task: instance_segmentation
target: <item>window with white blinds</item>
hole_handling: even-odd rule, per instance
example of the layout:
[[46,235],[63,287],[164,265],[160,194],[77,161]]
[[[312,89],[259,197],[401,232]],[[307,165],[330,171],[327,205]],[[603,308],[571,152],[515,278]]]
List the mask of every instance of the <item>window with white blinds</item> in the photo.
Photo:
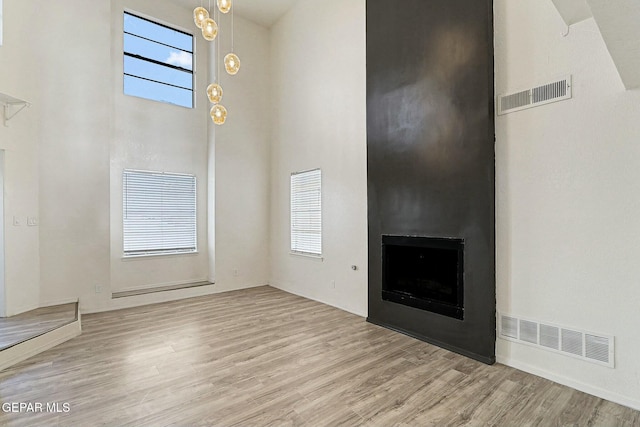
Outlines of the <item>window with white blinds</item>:
[[123,170],[123,226],[124,256],[155,255],[196,252],[197,248],[196,229],[196,177],[192,175],[130,170]]
[[321,169],[307,171],[298,173],[291,174],[291,252],[298,253],[316,255],[321,255],[322,251],[321,179]]

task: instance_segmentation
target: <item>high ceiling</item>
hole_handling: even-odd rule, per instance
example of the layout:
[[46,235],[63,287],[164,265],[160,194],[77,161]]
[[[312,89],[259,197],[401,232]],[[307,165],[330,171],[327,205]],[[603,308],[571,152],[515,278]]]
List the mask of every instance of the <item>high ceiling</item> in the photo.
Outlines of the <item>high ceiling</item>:
[[[234,0],[233,3],[236,13],[241,16],[266,27],[270,27],[294,4],[296,0]],[[201,5],[208,8],[209,0],[170,0],[175,2],[191,9]],[[216,0],[211,0],[211,6],[215,8]]]
[[552,0],[568,27],[590,18],[594,18],[624,85],[628,89],[640,89],[640,25],[640,0],[634,0]]

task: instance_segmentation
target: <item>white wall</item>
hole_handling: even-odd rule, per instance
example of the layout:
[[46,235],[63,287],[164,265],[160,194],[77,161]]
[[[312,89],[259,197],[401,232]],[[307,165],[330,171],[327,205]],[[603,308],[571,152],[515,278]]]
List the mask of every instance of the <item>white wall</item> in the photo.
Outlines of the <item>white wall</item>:
[[0,150],[0,317],[5,317],[6,308],[5,301],[5,266],[4,243],[4,150]]
[[640,236],[640,144],[640,91],[625,91],[593,19],[572,26],[565,38],[566,28],[550,1],[528,0],[495,0],[496,88],[498,93],[529,86],[565,74],[573,74],[573,99],[500,117],[496,120],[497,222],[497,309],[513,315],[616,336],[616,369],[611,369],[499,339],[497,343],[497,356],[499,361],[640,409],[640,342],[638,338],[640,297],[640,263],[635,262]]
[[[271,52],[272,79],[270,108],[266,111],[272,119],[271,224],[271,261],[270,284],[281,289],[323,302],[363,316],[367,315],[367,197],[366,174],[366,123],[365,0],[305,0],[299,2],[272,27]],[[323,191],[323,261],[290,254],[289,186],[291,172],[322,168]],[[356,265],[359,269],[353,272],[350,265]]]
[[[235,20],[235,50],[242,62],[242,70],[232,78],[222,70],[220,83],[224,90],[223,103],[230,113],[224,126],[213,126],[209,114],[210,104],[206,96],[206,86],[213,81],[216,43],[207,43],[194,25],[191,11],[173,5],[143,0],[120,0],[112,8],[112,64],[115,83],[115,128],[111,151],[111,287],[118,290],[208,280],[216,283],[213,289],[181,291],[183,297],[267,284],[268,263],[268,183],[269,158],[268,151],[269,119],[264,113],[267,104],[268,82],[268,30],[236,15]],[[123,168],[171,171],[196,174],[198,181],[198,255],[122,260],[121,190]],[[123,7],[182,27],[195,34],[197,63],[196,76],[196,109],[191,110],[122,95],[121,16]],[[219,18],[221,49],[225,55],[230,49],[230,15]],[[152,295],[131,304],[155,301],[163,297]],[[124,301],[108,301],[107,307],[121,306]]]
[[[39,193],[38,176],[38,149],[41,131],[37,117],[43,113],[42,106],[36,102],[40,96],[40,82],[44,82],[39,43],[43,41],[32,31],[43,23],[47,12],[33,3],[13,0],[4,3],[4,29],[3,45],[0,49],[0,92],[33,102],[33,106],[17,115],[9,122],[9,127],[0,126],[0,149],[5,150],[4,190],[5,262],[5,293],[6,315],[10,316],[37,307],[40,299],[39,231],[38,227],[26,227],[27,216],[39,217],[38,198]],[[20,226],[14,226],[14,216],[20,221]],[[11,15],[17,19],[8,19]]]
[[[114,100],[113,136],[111,140],[110,196],[111,262],[111,290],[124,290],[202,281],[208,280],[207,207],[207,150],[208,102],[206,95],[208,60],[208,44],[193,23],[191,11],[168,2],[152,2],[148,0],[119,0],[111,3],[111,66]],[[191,174],[195,175],[197,180],[197,222],[198,254],[146,257],[123,259],[122,208],[122,175],[124,169],[133,169]],[[122,90],[123,84],[122,26],[124,10],[165,23],[194,34],[195,48],[195,108],[191,109],[125,95]]]
[[[520,2],[495,0],[496,60],[496,91],[502,92],[538,83],[570,72],[574,78],[574,99],[497,118],[496,168],[497,180],[497,286],[498,310],[520,316],[616,336],[616,369],[611,369],[503,340],[496,342],[499,361],[639,409],[640,405],[640,344],[635,333],[640,327],[640,289],[637,285],[640,268],[633,260],[640,231],[640,220],[636,214],[640,203],[640,149],[636,139],[640,132],[640,93],[625,91],[593,19],[576,25],[565,38],[566,29],[550,1],[527,0]],[[285,290],[366,315],[366,189],[364,1],[332,3],[303,0],[272,28],[273,124],[272,135],[271,284]],[[324,169],[324,262],[288,254],[289,173],[316,167]],[[357,264],[363,268],[354,274],[348,265]]]
[[[120,7],[124,5],[188,28],[192,11],[145,0],[94,0],[88,9],[82,0],[9,0],[4,3],[4,43],[0,50],[0,91],[31,101],[34,105],[13,118],[8,128],[0,126],[0,149],[5,150],[5,181],[6,301],[9,315],[46,303],[81,297],[86,311],[102,310],[125,305],[107,298],[111,290],[215,277],[215,291],[262,284],[269,278],[271,285],[363,315],[367,313],[365,0],[301,0],[269,32],[236,16],[236,49],[244,66],[236,78],[221,77],[230,118],[222,128],[208,126],[208,103],[200,91],[197,110],[171,113],[149,102],[121,95]],[[570,72],[574,77],[574,99],[497,118],[497,309],[518,316],[616,335],[616,369],[610,369],[498,339],[499,361],[640,409],[640,344],[634,331],[639,330],[640,268],[633,260],[640,231],[637,213],[640,201],[639,91],[625,91],[592,19],[572,27],[569,35],[549,0],[496,1],[496,88],[499,93]],[[122,167],[194,170],[203,191],[215,197],[216,216],[200,217],[201,256],[125,262],[120,261],[120,179]],[[317,167],[323,169],[324,259],[320,261],[289,254],[289,173]],[[209,292],[201,290],[132,298],[125,304],[134,305]],[[216,223],[215,248],[207,238],[206,222]],[[40,217],[40,227],[26,227],[26,216]],[[153,116],[162,119],[155,132],[149,122]],[[188,131],[172,129],[165,122],[177,122]],[[95,294],[95,284],[104,284],[103,294]],[[166,142],[177,139],[182,150]],[[14,227],[14,215],[23,223]],[[155,148],[144,142],[158,140]]]
[[[40,304],[44,306],[93,296],[93,284],[107,285],[109,280],[108,239],[109,231],[109,144],[111,139],[113,98],[111,86],[110,59],[110,9],[108,1],[95,1],[89,9],[82,0],[66,0],[62,2],[28,1],[37,12],[37,25],[32,21],[27,26],[29,50],[18,59],[27,61],[25,73],[34,73],[31,83],[38,90],[31,99],[33,107],[24,114],[28,126],[36,127],[39,196]],[[46,33],[33,30],[46,27]]]
[[3,40],[3,15],[2,17],[3,11],[3,0],[0,0],[0,46],[2,46]]
[[[245,65],[234,86],[225,87],[230,104],[238,102],[237,109],[253,106],[244,113],[232,112],[228,124],[244,130],[242,136],[236,131],[227,151],[222,150],[219,161],[226,162],[215,175],[224,187],[218,193],[230,208],[214,221],[223,230],[216,241],[220,253],[219,276],[208,268],[216,256],[208,239],[208,221],[215,216],[208,209],[208,170],[213,131],[209,137],[209,104],[204,90],[208,83],[209,47],[192,21],[192,9],[150,0],[94,0],[89,8],[84,1],[12,0],[4,3],[5,22],[4,43],[0,50],[0,91],[30,101],[33,106],[14,117],[8,129],[0,125],[0,149],[5,150],[6,315],[11,315],[34,308],[80,298],[84,313],[192,296],[267,283],[268,221],[268,119],[261,114],[266,109],[268,31],[251,23],[236,18],[236,48]],[[193,173],[199,178],[198,255],[122,261],[121,176],[123,167]],[[197,109],[191,110],[126,96],[122,92],[122,12],[125,7],[195,32],[197,43]],[[216,286],[111,300],[111,291],[203,280],[210,278],[216,280]],[[27,216],[39,217],[39,227],[26,227]],[[255,171],[244,181],[237,178],[243,167]],[[23,221],[20,226],[13,226],[14,215]],[[102,293],[96,293],[96,284],[102,287]],[[232,101],[236,91],[240,101]],[[245,151],[253,156],[247,161]]]
[[[271,85],[271,76],[269,70],[269,30],[235,15],[235,52],[241,60],[241,70],[233,78],[226,73],[222,63],[219,83],[223,88],[224,94],[221,104],[227,108],[228,116],[225,124],[221,126],[211,124],[213,136],[210,154],[211,172],[215,177],[215,227],[215,280],[219,290],[227,290],[266,284],[269,270],[269,172],[270,168],[269,145],[270,126],[273,120],[273,107],[268,97]],[[231,50],[230,37],[222,37],[220,43],[221,59]],[[220,20],[222,34],[230,29],[230,16],[224,14]],[[213,64],[217,58],[213,44],[211,56]],[[211,70],[211,82],[215,73]]]

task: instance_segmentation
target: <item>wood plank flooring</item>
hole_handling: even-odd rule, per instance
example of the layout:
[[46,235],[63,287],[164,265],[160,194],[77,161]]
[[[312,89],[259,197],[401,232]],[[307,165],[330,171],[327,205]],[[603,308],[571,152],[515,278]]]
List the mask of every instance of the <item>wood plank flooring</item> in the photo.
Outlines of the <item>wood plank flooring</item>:
[[[0,373],[0,399],[2,403],[19,402],[44,403],[42,413],[0,413],[0,425],[7,426],[331,426],[535,426],[640,426],[640,413],[501,365],[489,366],[368,323],[360,317],[268,287],[264,287],[111,312],[83,316],[83,335]],[[59,413],[47,413],[45,403],[58,403]]]
[[75,315],[76,303],[66,304],[41,308],[7,318],[0,318],[0,350],[65,325],[75,320]]

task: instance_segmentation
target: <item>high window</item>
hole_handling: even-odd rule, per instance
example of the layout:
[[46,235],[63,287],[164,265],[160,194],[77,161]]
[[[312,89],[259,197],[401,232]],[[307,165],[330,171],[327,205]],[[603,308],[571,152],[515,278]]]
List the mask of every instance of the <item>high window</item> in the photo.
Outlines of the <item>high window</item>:
[[124,11],[124,94],[177,105],[193,109],[193,36],[189,34],[129,13]]
[[291,174],[291,252],[319,256],[322,254],[322,236],[321,169],[317,169],[308,171]]
[[196,177],[192,175],[129,170],[123,170],[123,226],[124,256],[157,255],[196,252],[197,248],[196,217]]

